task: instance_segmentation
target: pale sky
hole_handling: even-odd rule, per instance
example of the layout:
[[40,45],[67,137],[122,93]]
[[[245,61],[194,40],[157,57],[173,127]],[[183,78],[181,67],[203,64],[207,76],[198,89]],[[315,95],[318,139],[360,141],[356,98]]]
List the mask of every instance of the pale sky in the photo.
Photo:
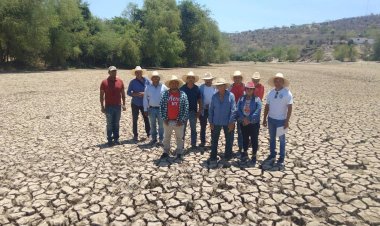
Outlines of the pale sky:
[[[330,20],[367,15],[372,13],[375,14],[380,14],[380,0],[232,0],[196,0],[199,4],[204,6],[211,11],[212,18],[217,21],[221,31],[226,32],[237,32],[277,26],[280,27],[284,25],[287,26],[294,24],[298,25],[316,22],[324,22]],[[89,3],[91,12],[96,16],[105,19],[120,16],[122,12],[130,2],[136,3],[141,7],[143,4],[143,0],[135,0],[131,1],[123,0],[84,0]]]

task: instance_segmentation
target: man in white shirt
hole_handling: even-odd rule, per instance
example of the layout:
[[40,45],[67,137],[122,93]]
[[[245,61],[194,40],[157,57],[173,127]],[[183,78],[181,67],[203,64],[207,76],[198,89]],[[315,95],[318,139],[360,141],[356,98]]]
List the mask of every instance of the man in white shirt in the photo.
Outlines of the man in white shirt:
[[[289,81],[285,79],[282,73],[277,73],[275,76],[269,79],[268,84],[274,88],[268,94],[266,98],[266,102],[263,121],[263,126],[268,126],[269,133],[270,137],[270,154],[264,162],[263,164],[267,164],[273,166],[275,162],[276,156],[276,132],[278,127],[283,127],[283,129],[287,129],[289,126],[289,122],[292,112],[293,98],[292,94],[287,87],[289,86]],[[280,150],[279,154],[280,156],[276,164],[280,169],[284,168],[285,150],[285,146],[286,142],[284,133],[283,135],[279,136],[280,144]]]
[[143,103],[144,111],[145,116],[149,116],[150,126],[151,124],[151,129],[150,133],[152,137],[152,141],[148,144],[153,145],[157,143],[157,123],[158,125],[159,145],[162,145],[163,139],[164,130],[163,125],[163,121],[159,113],[160,102],[161,94],[168,89],[165,85],[160,82],[161,76],[157,71],[153,71],[150,77],[152,83],[146,86],[144,93]]
[[212,85],[213,79],[214,79],[211,73],[205,73],[205,75],[203,79],[205,83],[201,85],[199,89],[200,89],[201,97],[203,106],[202,111],[199,117],[200,121],[200,127],[201,125],[200,134],[201,142],[199,146],[200,147],[204,147],[206,142],[206,131],[208,115],[209,107],[211,103],[212,96],[216,93],[216,89]]

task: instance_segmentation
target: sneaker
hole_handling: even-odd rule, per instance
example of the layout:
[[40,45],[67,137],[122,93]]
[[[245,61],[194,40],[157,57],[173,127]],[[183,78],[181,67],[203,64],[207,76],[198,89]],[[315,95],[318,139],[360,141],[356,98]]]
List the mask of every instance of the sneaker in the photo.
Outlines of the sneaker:
[[160,158],[161,159],[165,159],[169,157],[168,153],[163,153]]
[[115,140],[114,143],[116,145],[121,145],[120,141],[119,140]]
[[153,145],[157,143],[157,140],[152,140],[147,144],[149,145]]
[[263,161],[263,164],[269,165],[273,165],[275,162],[275,157],[269,156]]
[[284,170],[285,169],[285,165],[283,161],[282,162],[278,161],[275,165],[275,167],[278,167],[280,171],[281,170]]

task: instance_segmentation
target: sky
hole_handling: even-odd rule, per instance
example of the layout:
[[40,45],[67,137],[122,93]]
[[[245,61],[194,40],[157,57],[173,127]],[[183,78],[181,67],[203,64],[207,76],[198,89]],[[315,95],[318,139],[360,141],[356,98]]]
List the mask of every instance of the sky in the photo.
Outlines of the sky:
[[[274,27],[289,26],[293,24],[297,25],[322,22],[344,18],[368,15],[372,13],[375,14],[380,14],[380,0],[194,0],[198,3],[211,11],[211,16],[218,24],[221,31],[226,32],[238,32],[257,29]],[[143,6],[143,0],[85,0],[89,5],[91,12],[96,16],[105,19],[109,19],[116,16],[120,16],[123,11],[130,2],[135,3],[141,7]]]

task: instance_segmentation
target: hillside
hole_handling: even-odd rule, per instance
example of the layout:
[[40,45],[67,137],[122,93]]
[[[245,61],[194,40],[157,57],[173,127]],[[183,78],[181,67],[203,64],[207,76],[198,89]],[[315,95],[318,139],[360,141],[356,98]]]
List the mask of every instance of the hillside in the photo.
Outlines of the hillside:
[[300,25],[296,25],[270,28],[268,29],[260,29],[252,31],[246,31],[238,33],[226,33],[226,35],[229,39],[231,44],[232,53],[236,54],[248,51],[249,49],[260,50],[270,49],[279,46],[296,46],[301,49],[311,45],[321,46],[325,49],[329,49],[333,46],[340,43],[347,43],[351,38],[363,37],[371,39],[375,38],[380,30],[380,14],[352,18],[348,18],[325,22]]

